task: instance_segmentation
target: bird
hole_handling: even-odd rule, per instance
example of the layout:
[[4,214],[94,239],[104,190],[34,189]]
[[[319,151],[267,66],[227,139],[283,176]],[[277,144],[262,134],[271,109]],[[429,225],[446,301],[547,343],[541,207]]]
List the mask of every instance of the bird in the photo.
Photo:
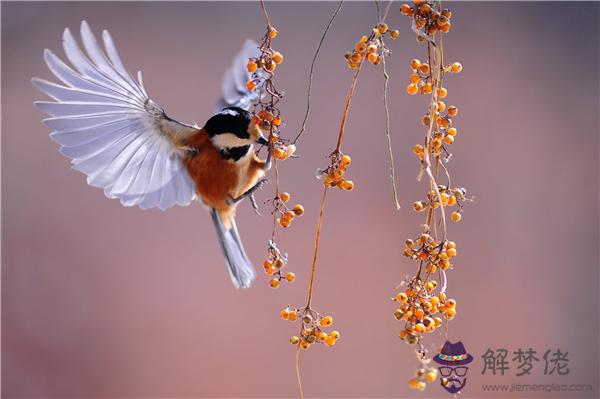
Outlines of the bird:
[[199,201],[209,210],[233,285],[237,288],[249,288],[255,278],[255,270],[245,251],[235,221],[236,207],[241,200],[248,197],[256,209],[253,193],[266,182],[265,175],[271,164],[271,150],[267,150],[266,160],[260,159],[254,149],[255,144],[270,147],[259,126],[252,122],[252,114],[247,110],[260,95],[260,90],[250,91],[245,87],[250,75],[245,68],[249,58],[261,55],[257,44],[248,39],[224,75],[222,86],[223,91],[216,113],[201,127],[180,122],[172,118],[146,94],[141,71],[135,80],[125,67],[109,32],[102,31],[103,51],[88,23],[82,20],[80,31],[84,52],[68,28],[63,32],[63,49],[72,68],[47,48],[43,54],[46,65],[61,84],[34,77],[31,83],[53,101],[35,101],[37,107],[48,115],[42,122],[52,130],[50,137],[60,145],[60,153],[70,159],[74,169],[85,174],[89,185],[103,189],[106,197],[120,200],[122,205],[165,210],[176,205],[186,206]]

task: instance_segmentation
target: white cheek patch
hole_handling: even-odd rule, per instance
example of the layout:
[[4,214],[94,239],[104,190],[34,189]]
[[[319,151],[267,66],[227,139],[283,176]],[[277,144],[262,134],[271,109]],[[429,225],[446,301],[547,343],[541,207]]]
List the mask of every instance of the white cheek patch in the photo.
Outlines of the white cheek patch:
[[258,126],[257,124],[251,123],[248,128],[247,130],[251,138],[255,141],[262,135],[262,132]]
[[231,133],[224,133],[213,136],[211,140],[214,145],[218,148],[231,148],[245,146],[253,143],[253,139],[242,139]]

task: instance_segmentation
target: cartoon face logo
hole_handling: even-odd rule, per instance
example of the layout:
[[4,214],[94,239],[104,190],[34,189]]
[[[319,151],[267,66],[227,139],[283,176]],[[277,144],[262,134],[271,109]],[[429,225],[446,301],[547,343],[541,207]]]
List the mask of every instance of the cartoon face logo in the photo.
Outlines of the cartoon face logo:
[[466,350],[461,341],[454,343],[446,341],[440,353],[434,357],[434,361],[439,364],[438,368],[441,378],[441,386],[453,395],[461,391],[466,384],[467,379],[466,377],[468,369],[466,365],[472,362],[473,358]]

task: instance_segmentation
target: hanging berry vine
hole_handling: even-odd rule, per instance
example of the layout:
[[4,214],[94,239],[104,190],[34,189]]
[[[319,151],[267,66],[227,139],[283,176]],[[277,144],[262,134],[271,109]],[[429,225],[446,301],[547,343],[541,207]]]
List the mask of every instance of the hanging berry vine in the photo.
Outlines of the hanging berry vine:
[[269,132],[269,155],[272,159],[274,171],[275,191],[273,198],[267,200],[272,206],[273,225],[271,237],[267,244],[267,257],[263,264],[265,273],[270,277],[269,285],[273,288],[278,288],[282,281],[291,282],[295,281],[296,275],[290,271],[285,272],[284,268],[288,263],[288,255],[280,250],[276,242],[276,232],[278,227],[287,228],[291,225],[295,217],[303,216],[304,212],[303,206],[299,204],[288,207],[291,197],[289,193],[280,191],[279,161],[283,161],[293,156],[296,150],[296,146],[288,140],[281,137],[281,130],[283,123],[278,104],[283,97],[283,92],[277,89],[273,80],[276,68],[283,62],[284,58],[282,54],[272,48],[272,40],[279,34],[271,22],[263,0],[260,3],[267,22],[266,32],[262,39],[259,49],[260,53],[258,57],[249,59],[247,65],[248,72],[252,74],[247,83],[247,88],[252,91],[259,87],[261,92],[252,110],[252,123],[258,125],[262,131]]
[[410,63],[411,73],[406,91],[411,95],[430,95],[427,111],[420,121],[426,130],[423,143],[415,145],[413,150],[420,162],[419,182],[426,175],[428,182],[428,190],[424,199],[414,202],[413,209],[417,212],[425,212],[425,219],[421,233],[414,239],[408,239],[405,243],[404,256],[418,263],[416,274],[402,282],[403,290],[393,298],[399,304],[393,315],[404,324],[398,336],[411,345],[415,345],[415,351],[420,364],[415,376],[409,380],[409,386],[419,390],[425,390],[427,382],[434,382],[438,377],[437,368],[430,366],[431,357],[423,342],[426,334],[433,332],[456,315],[456,301],[447,297],[446,272],[453,269],[453,261],[457,254],[457,245],[447,237],[446,208],[453,208],[449,218],[455,222],[460,222],[467,191],[462,187],[454,186],[446,165],[451,159],[449,148],[456,140],[457,130],[453,125],[454,119],[458,114],[457,106],[448,106],[442,101],[449,93],[443,85],[446,73],[458,73],[463,69],[460,63],[445,64],[442,35],[450,31],[452,11],[442,8],[441,2],[426,0],[416,0],[413,5],[403,4],[399,12],[411,19],[412,27],[418,41],[427,44],[426,62],[414,58]]

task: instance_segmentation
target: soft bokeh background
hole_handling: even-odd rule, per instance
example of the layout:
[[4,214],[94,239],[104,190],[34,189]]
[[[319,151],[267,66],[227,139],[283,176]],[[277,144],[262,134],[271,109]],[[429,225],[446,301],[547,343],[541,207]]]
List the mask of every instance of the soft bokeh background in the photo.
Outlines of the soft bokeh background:
[[[41,58],[44,47],[62,55],[61,34],[67,25],[77,32],[81,19],[87,19],[96,33],[109,28],[129,69],[143,69],[150,96],[179,120],[203,122],[210,116],[219,93],[221,75],[246,37],[259,38],[265,29],[259,3],[2,3],[2,394],[6,397],[287,397],[297,395],[293,348],[287,340],[299,327],[278,319],[279,309],[288,304],[304,304],[321,184],[314,179],[314,169],[327,163],[325,156],[333,147],[351,74],[341,56],[377,20],[373,3],[346,3],[327,40],[316,70],[312,111],[307,133],[298,150],[303,158],[282,165],[282,186],[307,208],[307,214],[279,236],[280,245],[288,251],[298,282],[273,291],[262,274],[252,290],[236,291],[231,287],[208,214],[198,205],[161,212],[126,208],[85,184],[85,179],[59,153],[31,102],[44,97],[29,84],[31,76],[51,77]],[[454,30],[444,39],[448,60],[463,62],[464,72],[447,78],[448,102],[460,106],[455,159],[450,165],[456,184],[464,185],[477,200],[467,207],[462,223],[450,225],[450,235],[460,248],[456,269],[449,275],[449,293],[458,300],[458,316],[450,325],[449,338],[463,341],[474,358],[465,392],[466,397],[598,397],[598,237],[598,47],[599,3],[475,3],[452,3]],[[318,345],[300,357],[305,393],[312,397],[448,397],[438,385],[419,395],[405,384],[416,366],[413,351],[396,337],[400,325],[392,318],[394,286],[416,266],[400,256],[405,238],[416,236],[423,216],[413,214],[409,205],[424,194],[425,186],[416,182],[417,162],[409,150],[424,135],[419,120],[427,104],[424,98],[405,95],[409,59],[425,54],[394,5],[388,22],[402,31],[389,60],[391,120],[402,211],[392,210],[384,127],[381,68],[367,67],[360,80],[350,116],[344,150],[354,158],[349,173],[358,186],[353,193],[333,192],[327,209],[314,300],[316,309],[333,315],[342,340],[332,350]],[[267,3],[274,23],[281,32],[274,44],[287,57],[277,74],[277,83],[287,92],[282,107],[288,137],[296,133],[304,113],[308,67],[315,47],[336,2],[304,3]],[[525,349],[536,348],[539,358],[547,348],[568,351],[570,375],[543,376],[543,361],[537,363],[531,377],[515,377],[515,362],[505,377],[482,375],[482,355],[487,348]],[[238,222],[250,257],[259,265],[264,255],[271,222],[242,204]],[[481,383],[593,383],[593,392],[492,394],[481,391]],[[267,198],[273,187],[268,185],[259,197]]]

